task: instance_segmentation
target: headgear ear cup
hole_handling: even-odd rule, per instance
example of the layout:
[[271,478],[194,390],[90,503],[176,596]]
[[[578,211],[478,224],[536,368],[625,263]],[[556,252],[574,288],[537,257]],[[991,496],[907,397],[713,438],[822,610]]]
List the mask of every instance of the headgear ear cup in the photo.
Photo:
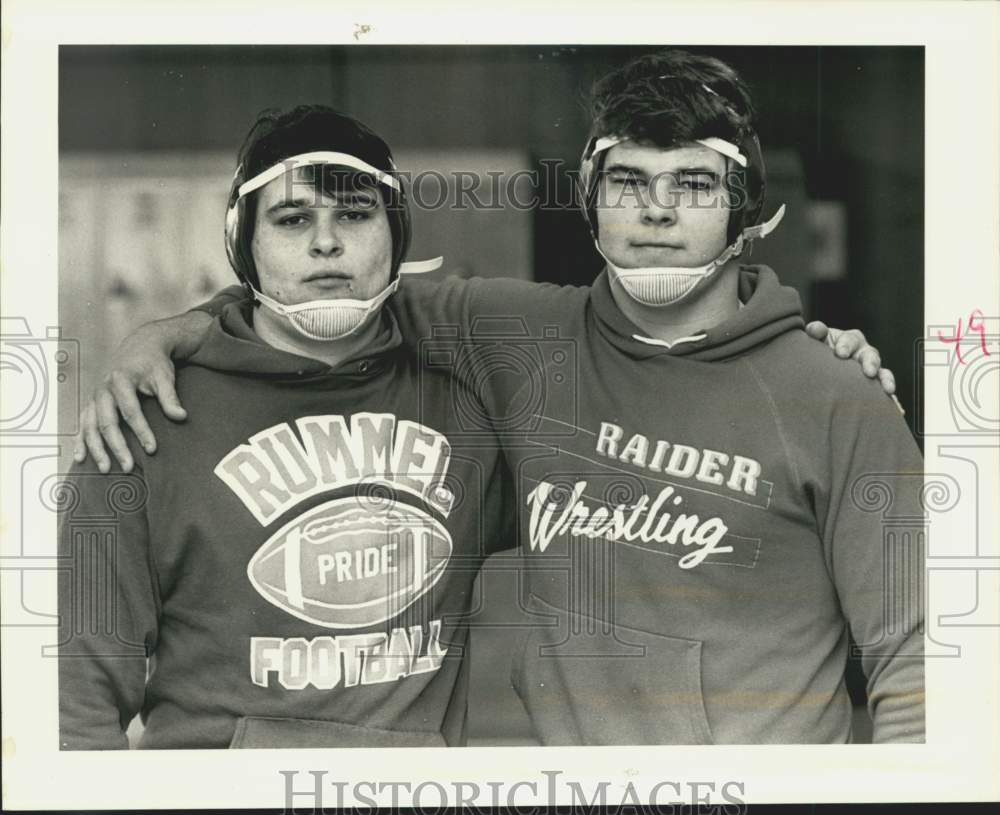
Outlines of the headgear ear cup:
[[228,261],[242,284],[250,290],[259,286],[249,243],[242,233],[248,228],[246,212],[246,199],[239,196],[239,188],[245,180],[242,165],[239,164],[233,178],[225,218],[225,244]]
[[758,223],[762,213],[765,195],[766,171],[758,137],[755,132],[749,131],[743,136],[738,145],[741,151],[748,159],[746,168],[729,161],[727,165],[734,176],[738,188],[732,191],[737,198],[737,207],[731,214],[728,227],[728,241],[732,244],[743,230]]
[[595,154],[596,137],[590,137],[587,142],[581,158],[577,189],[578,202],[580,210],[588,224],[593,238],[597,240],[598,230],[596,211],[596,198],[598,191],[598,180],[604,157],[604,151]]
[[392,279],[399,275],[399,267],[408,253],[412,235],[409,205],[405,182],[393,163],[390,174],[396,179],[399,185],[399,190],[388,190],[387,212],[393,245]]
[[227,203],[224,228],[224,236],[227,258],[230,264],[239,277],[244,276],[237,258],[237,246],[239,223],[239,215],[237,207],[239,201],[238,190],[242,180],[242,165],[238,165],[233,177]]

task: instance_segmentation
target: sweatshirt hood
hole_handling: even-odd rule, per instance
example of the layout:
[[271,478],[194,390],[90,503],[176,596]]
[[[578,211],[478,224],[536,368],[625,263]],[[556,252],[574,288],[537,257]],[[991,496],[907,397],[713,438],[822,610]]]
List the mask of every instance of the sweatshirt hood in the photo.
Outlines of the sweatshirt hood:
[[603,271],[593,285],[591,299],[599,330],[618,349],[635,358],[646,358],[666,354],[706,361],[715,361],[737,356],[784,333],[804,327],[799,295],[793,288],[781,285],[775,273],[767,266],[740,266],[738,288],[742,308],[722,323],[695,333],[697,340],[678,342],[669,348],[664,344],[635,339],[646,334],[622,313],[612,295],[607,268]]
[[227,304],[213,321],[200,348],[188,359],[188,363],[219,371],[282,378],[300,377],[304,375],[343,374],[357,373],[365,375],[375,373],[382,369],[386,360],[400,349],[403,341],[398,325],[390,309],[383,308],[379,316],[383,328],[375,342],[333,369],[323,361],[278,349],[264,342],[251,328],[253,304],[246,300]]

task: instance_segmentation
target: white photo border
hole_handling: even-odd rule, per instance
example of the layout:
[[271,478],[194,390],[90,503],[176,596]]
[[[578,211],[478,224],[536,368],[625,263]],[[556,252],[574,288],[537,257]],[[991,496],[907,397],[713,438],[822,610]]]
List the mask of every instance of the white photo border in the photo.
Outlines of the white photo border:
[[[1000,321],[1000,159],[999,6],[992,3],[879,2],[867,3],[794,2],[555,4],[505,3],[502,10],[456,3],[351,4],[206,0],[163,3],[8,0],[4,7],[2,93],[2,310],[35,326],[57,326],[58,48],[60,44],[501,44],[520,43],[730,45],[923,45],[926,59],[925,334],[977,309]],[[589,789],[600,779],[610,782],[609,801],[617,803],[630,784],[643,801],[656,784],[701,782],[701,796],[712,803],[991,800],[1000,799],[1000,623],[994,607],[983,610],[971,625],[946,628],[947,642],[961,647],[961,658],[927,658],[927,744],[921,745],[644,747],[284,750],[76,753],[58,751],[56,665],[40,653],[52,638],[52,628],[2,628],[4,807],[15,809],[284,807],[286,771],[297,771],[295,790],[309,789],[312,771],[323,771],[328,781],[436,781],[452,792],[456,781],[522,783],[508,804],[569,803],[569,780]],[[930,566],[928,625],[933,638],[941,616],[959,614],[971,605],[969,585],[978,585],[981,603],[998,594],[1000,530],[994,497],[1000,494],[1000,447],[995,436],[963,435],[952,427],[951,392],[939,389],[925,393],[927,425],[926,472],[968,478],[949,450],[976,450],[980,556],[942,559]],[[25,516],[3,496],[3,558],[16,558],[14,525],[55,546],[55,518],[40,507]],[[12,484],[30,441],[2,440],[0,482]],[[968,535],[963,520],[944,516],[931,534],[944,537]],[[545,771],[558,772],[558,801],[548,801]],[[4,623],[13,618],[8,577],[4,574]],[[341,804],[366,804],[350,783]],[[48,438],[41,447],[71,443],[63,438]],[[330,785],[327,806],[338,803]],[[484,785],[480,805],[491,803]]]

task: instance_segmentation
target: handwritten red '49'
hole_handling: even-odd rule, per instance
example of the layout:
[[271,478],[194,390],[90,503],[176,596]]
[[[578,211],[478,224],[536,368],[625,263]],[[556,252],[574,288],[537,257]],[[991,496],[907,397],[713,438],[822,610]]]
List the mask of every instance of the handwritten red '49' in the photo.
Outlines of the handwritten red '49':
[[[980,344],[984,355],[989,356],[986,343],[985,327],[983,323],[983,315],[980,309],[976,309],[970,315],[968,319],[968,327],[969,331],[978,333],[980,337]],[[962,319],[959,317],[955,335],[951,337],[946,337],[942,336],[939,330],[938,337],[942,342],[949,343],[954,343],[956,356],[961,364],[966,364],[961,354],[962,326]]]

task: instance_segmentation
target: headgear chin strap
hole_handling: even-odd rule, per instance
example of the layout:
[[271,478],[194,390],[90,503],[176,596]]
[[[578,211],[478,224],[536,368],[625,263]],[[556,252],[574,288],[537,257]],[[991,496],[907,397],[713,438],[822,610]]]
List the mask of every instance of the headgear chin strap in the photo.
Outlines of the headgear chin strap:
[[339,299],[315,300],[293,305],[285,305],[255,290],[254,294],[261,304],[276,314],[284,318],[303,336],[315,341],[329,341],[346,338],[358,332],[381,308],[384,302],[397,290],[399,282],[397,277],[376,296],[367,300]]
[[[292,305],[283,304],[264,294],[245,275],[241,275],[246,285],[260,303],[274,313],[284,318],[304,337],[317,341],[332,341],[347,338],[361,329],[380,309],[384,303],[398,288],[399,278],[395,273],[386,288],[368,300],[345,298],[313,300]],[[350,154],[330,151],[316,151],[288,157],[251,178],[237,185],[243,168],[238,168],[234,182],[236,195],[226,213],[226,245],[231,264],[240,272],[239,232],[244,198],[284,174],[304,166],[330,164],[347,167],[370,175],[380,183],[399,193],[401,188],[399,179]],[[444,259],[440,256],[429,260],[399,263],[398,274],[418,274],[432,271],[441,267]]]
[[765,237],[779,224],[786,211],[783,203],[772,218],[767,222],[744,229],[733,243],[726,247],[718,257],[703,266],[693,267],[654,267],[624,268],[613,263],[602,251],[596,241],[597,249],[607,263],[613,282],[618,282],[632,298],[643,305],[654,307],[672,305],[680,302],[692,293],[700,283],[707,280],[731,259],[740,255],[747,244],[755,239]]
[[596,215],[591,205],[596,188],[603,152],[628,139],[615,136],[605,136],[591,139],[583,155],[581,165],[581,185],[586,196],[583,206],[598,251],[607,263],[613,282],[617,282],[637,302],[651,307],[673,305],[688,297],[697,287],[733,258],[738,257],[753,240],[765,237],[775,229],[785,215],[785,204],[781,205],[773,217],[764,223],[757,223],[763,204],[764,182],[763,161],[756,135],[750,132],[744,140],[749,156],[740,146],[716,137],[694,140],[699,144],[714,150],[739,166],[746,177],[754,176],[756,195],[747,197],[742,208],[731,215],[729,231],[730,243],[717,258],[699,267],[656,267],[624,268],[613,263],[600,248]]

